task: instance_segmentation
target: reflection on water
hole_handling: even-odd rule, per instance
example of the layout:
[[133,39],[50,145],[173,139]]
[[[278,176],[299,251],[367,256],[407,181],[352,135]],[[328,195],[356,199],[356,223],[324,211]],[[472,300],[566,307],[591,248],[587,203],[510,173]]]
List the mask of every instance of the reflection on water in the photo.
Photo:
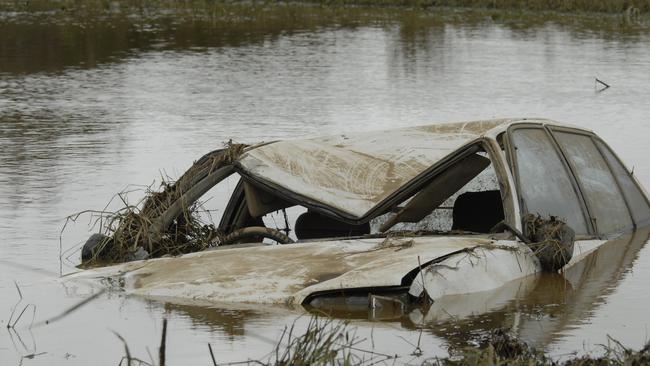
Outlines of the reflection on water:
[[[610,241],[562,273],[546,273],[513,281],[498,289],[474,294],[447,296],[437,300],[428,306],[409,309],[390,321],[397,321],[404,327],[411,329],[423,329],[444,340],[452,347],[461,348],[472,344],[477,337],[497,328],[507,328],[524,340],[540,347],[545,347],[562,337],[565,331],[579,325],[588,319],[600,305],[606,302],[618,284],[631,269],[640,252],[650,238],[650,230],[644,230]],[[334,317],[346,319],[362,319],[381,321],[369,310],[349,303],[331,307],[328,313]],[[324,310],[313,310],[314,315]]]
[[245,325],[253,321],[265,315],[249,305],[249,310],[242,306],[234,306],[225,304],[220,307],[213,305],[200,306],[196,305],[182,305],[171,302],[164,305],[165,310],[186,316],[190,319],[195,326],[206,325],[218,331],[222,331],[232,338],[246,336]]
[[[178,176],[192,161],[231,138],[245,142],[493,117],[542,116],[594,129],[629,163],[644,186],[650,186],[650,166],[646,159],[650,109],[650,53],[648,29],[614,19],[556,17],[502,13],[452,12],[429,14],[409,10],[353,8],[249,7],[232,5],[198,11],[188,9],[82,14],[59,12],[32,15],[0,13],[0,294],[0,325],[6,325],[6,316],[19,298],[13,280],[19,284],[25,303],[35,303],[37,320],[53,316],[95,291],[82,286],[63,289],[55,280],[59,271],[59,251],[70,257],[62,271],[70,272],[78,261],[77,243],[89,235],[85,221],[73,226],[58,248],[63,217],[83,209],[102,209],[109,199],[129,184],[149,185],[162,174]],[[509,327],[526,339],[560,353],[604,343],[606,332],[635,347],[644,341],[650,295],[645,291],[650,265],[646,232],[611,243],[563,275],[530,278],[478,297],[449,298],[391,321],[369,321],[365,315],[352,322],[362,334],[373,334],[376,347],[400,354],[421,334],[431,356],[448,345],[464,345],[469,336],[497,327]],[[158,343],[161,316],[170,316],[169,360],[207,362],[206,342],[213,344],[219,359],[233,361],[265,355],[284,328],[305,312],[299,309],[163,304],[109,293],[61,321],[26,332],[25,327],[16,330],[24,338],[34,338],[37,352],[48,352],[31,360],[37,364],[86,364],[100,353],[108,365],[119,359],[123,348],[107,327],[125,336],[133,350],[143,350]],[[11,365],[33,350],[30,341],[0,332],[0,360]],[[595,76],[613,85],[605,93],[594,92]]]
[[362,7],[334,8],[286,4],[278,6],[261,4],[244,5],[202,2],[189,2],[172,4],[149,4],[147,9],[128,7],[109,9],[60,9],[28,13],[0,12],[0,74],[17,74],[47,72],[60,72],[70,68],[94,69],[108,63],[120,62],[142,52],[158,50],[188,50],[197,51],[218,47],[238,47],[262,43],[305,32],[317,32],[326,29],[356,29],[369,26],[387,28],[399,25],[400,54],[409,58],[422,51],[429,52],[436,48],[431,41],[440,36],[449,25],[461,25],[464,32],[481,34],[486,26],[497,24],[514,32],[513,36],[519,39],[534,39],[542,29],[550,24],[571,32],[571,37],[586,38],[595,36],[605,39],[639,41],[646,34],[647,24],[633,22],[622,16],[596,17],[464,10],[460,11],[438,10],[426,13],[420,10],[368,8]]
[[[650,237],[650,230],[646,229],[609,242],[561,274],[542,274],[514,281],[501,288],[477,294],[449,296],[440,299],[428,306],[412,308],[398,316],[384,318],[378,317],[366,308],[350,306],[332,308],[328,310],[311,310],[314,315],[326,314],[341,319],[356,320],[356,325],[370,327],[380,324],[398,325],[403,329],[415,331],[421,330],[427,335],[444,342],[447,346],[458,349],[469,346],[489,331],[498,328],[507,329],[525,341],[538,347],[545,348],[562,338],[567,331],[577,328],[589,320],[608,299],[631,270],[641,251]],[[195,304],[190,305],[172,301],[164,304],[164,310],[190,320],[193,328],[207,327],[215,332],[223,332],[232,340],[255,335],[256,325],[261,319],[297,317],[302,313],[298,310],[277,306]]]
[[[450,344],[457,346],[466,346],[468,341],[467,336],[471,334],[480,334],[497,327],[509,329],[526,341],[541,347],[545,347],[562,337],[565,332],[587,321],[615,290],[619,283],[631,269],[641,250],[650,237],[650,231],[646,230],[607,243],[582,261],[568,269],[562,274],[547,274],[514,282],[496,291],[443,301],[442,304],[434,304],[433,314],[426,314],[423,319],[427,328],[435,334],[448,340]],[[460,314],[457,314],[458,309],[462,309]],[[440,329],[455,330],[451,332]]]

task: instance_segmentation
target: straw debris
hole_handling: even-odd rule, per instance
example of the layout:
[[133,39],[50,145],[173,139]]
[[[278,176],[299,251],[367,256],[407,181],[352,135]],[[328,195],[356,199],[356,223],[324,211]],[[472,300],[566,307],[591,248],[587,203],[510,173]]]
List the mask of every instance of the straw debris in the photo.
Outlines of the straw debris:
[[[124,206],[115,212],[101,211],[92,211],[96,218],[95,223],[99,223],[100,232],[90,237],[82,253],[83,265],[104,264],[159,257],[166,255],[178,255],[203,250],[223,236],[213,224],[203,222],[197,214],[201,209],[201,203],[185,199],[183,195],[204,179],[208,178],[220,169],[233,164],[243,152],[246,145],[233,143],[229,141],[226,148],[208,153],[197,161],[175,182],[162,180],[160,191],[154,191],[150,187],[145,190],[145,197],[135,205],[130,204],[123,193],[117,194]],[[74,221],[81,215],[76,214],[67,219]]]
[[566,265],[571,259],[573,254],[575,237],[575,232],[564,222],[552,216],[548,219],[544,219],[538,215],[527,214],[523,218],[524,234],[530,241],[529,246],[540,261],[543,270],[551,272],[557,271]]

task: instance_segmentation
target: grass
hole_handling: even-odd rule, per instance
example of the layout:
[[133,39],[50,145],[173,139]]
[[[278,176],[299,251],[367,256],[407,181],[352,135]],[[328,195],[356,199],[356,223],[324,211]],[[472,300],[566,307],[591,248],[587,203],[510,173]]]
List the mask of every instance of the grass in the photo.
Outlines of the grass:
[[[423,360],[422,365],[453,366],[477,366],[481,365],[504,366],[528,366],[532,365],[549,366],[617,366],[650,365],[650,343],[646,344],[641,350],[637,351],[627,348],[611,338],[609,346],[603,346],[605,352],[599,356],[581,356],[562,361],[556,361],[542,351],[530,346],[503,329],[497,329],[477,340],[478,346],[451,350],[448,357]],[[285,332],[272,353],[273,357],[266,361],[256,361],[251,363],[269,366],[288,365],[356,365],[394,363],[399,356],[382,355],[369,350],[359,348],[363,340],[358,339],[348,328],[348,323],[331,320],[323,320],[313,316],[303,336],[291,337],[292,329]],[[288,334],[288,342],[283,345],[283,341]],[[417,347],[422,347],[426,352],[426,344]]]
[[[313,317],[311,317],[306,329],[303,333],[296,334],[296,323],[284,329],[279,339],[267,357],[260,360],[249,360],[231,363],[228,365],[241,365],[246,364],[268,366],[304,366],[315,365],[360,366],[382,364],[388,361],[394,361],[397,356],[384,354],[370,350],[364,350],[358,346],[366,341],[356,336],[355,332],[348,327],[348,323],[326,318]],[[124,338],[117,333],[113,332],[124,345],[124,353],[119,364],[136,365],[154,365],[153,358],[149,363],[134,356]],[[170,347],[166,345],[167,327],[167,322],[164,318],[157,366],[165,366],[166,352]],[[207,364],[218,365],[211,345],[208,343]]]
[[326,0],[319,3],[353,4],[372,5],[384,5],[416,7],[444,7],[467,8],[493,9],[514,10],[541,11],[576,12],[588,12],[611,13],[634,12],[645,13],[650,11],[650,0],[633,0],[629,1],[625,0],[332,0],[330,1]]
[[[410,365],[453,366],[533,366],[633,366],[650,365],[650,343],[646,344],[641,350],[635,351],[610,338],[608,346],[602,346],[604,352],[599,356],[586,355],[559,361],[552,358],[540,350],[530,346],[503,329],[496,329],[476,340],[477,346],[449,350],[449,356],[422,359],[422,355],[426,352],[427,344],[418,344],[415,351],[401,355],[388,355],[361,347],[367,343],[365,339],[359,338],[347,322],[313,316],[303,333],[296,334],[295,322],[291,327],[285,328],[281,336],[267,357],[256,360],[247,360],[228,364],[231,365],[292,366],[356,366],[392,364],[398,364],[402,356]],[[129,364],[152,365],[134,357],[124,339],[117,335],[124,344],[125,354],[120,361]],[[164,323],[158,364],[164,365],[166,328]],[[209,343],[206,355],[207,364],[218,365],[212,348]]]
[[304,365],[328,365],[332,364],[349,365],[360,364],[359,360],[355,360],[351,348],[356,345],[356,338],[346,331],[347,324],[330,320],[323,321],[316,317],[312,317],[305,332],[300,335],[294,335],[294,325],[284,331],[266,364],[271,365],[299,366]]
[[427,0],[340,0],[308,2],[235,2],[200,0],[175,1],[171,0],[34,0],[28,1],[0,0],[0,53],[17,57],[0,57],[0,71],[11,73],[58,72],[69,67],[93,68],[103,64],[117,62],[135,52],[145,52],[151,50],[198,50],[217,47],[235,47],[266,42],[283,36],[301,32],[317,32],[329,28],[382,27],[398,29],[405,53],[412,45],[425,49],[429,43],[422,41],[422,36],[430,32],[439,32],[447,26],[474,27],[498,25],[513,32],[524,33],[551,26],[576,34],[591,34],[608,39],[627,39],[636,40],[650,31],[650,12],[647,5],[630,0],[627,8],[618,0],[607,1],[608,7],[592,7],[590,11],[569,11],[569,9],[586,9],[586,6],[556,6],[552,4],[574,4],[560,1],[545,1],[543,6],[533,6],[531,2],[505,2],[501,0],[467,1]]
[[[504,366],[527,366],[531,365],[550,366],[617,366],[650,365],[650,343],[646,344],[641,350],[637,351],[627,348],[617,341],[610,339],[610,345],[603,346],[604,352],[601,356],[581,356],[562,361],[555,360],[540,350],[530,346],[503,329],[497,329],[477,340],[478,346],[451,350],[448,357],[423,360],[422,364],[442,366],[477,366],[481,365]],[[266,362],[260,361],[253,362],[269,366],[276,365],[356,365],[383,363],[393,363],[398,356],[382,355],[358,348],[362,341],[353,336],[346,323],[332,320],[323,320],[313,317],[304,334],[292,339],[289,331],[289,342],[283,346],[283,338],[278,342],[270,359]],[[362,357],[373,353],[375,357]],[[419,345],[426,350],[427,345]]]
[[448,357],[437,359],[432,363],[436,365],[451,365],[458,366],[481,365],[502,365],[506,366],[525,365],[554,365],[553,361],[542,352],[529,346],[502,329],[497,329],[478,340],[478,346],[450,350],[450,356]]
[[646,344],[641,350],[637,351],[627,348],[617,341],[610,338],[610,345],[603,346],[604,352],[601,356],[586,355],[561,361],[554,360],[542,351],[532,347],[501,328],[493,331],[479,340],[479,346],[471,348],[465,348],[451,351],[451,356],[435,360],[434,365],[455,366],[475,366],[479,365],[522,366],[536,365],[543,366],[617,366],[650,365],[650,343]]
[[[350,5],[428,8],[437,7],[470,8],[539,11],[578,12],[621,13],[637,14],[650,12],[650,0],[317,0],[297,1],[293,0],[287,3],[315,4],[322,6],[333,6]],[[6,0],[0,2],[0,10],[23,11],[28,11],[32,12],[41,11],[64,10],[68,11],[113,12],[120,9],[133,8],[144,10],[164,9],[185,10],[209,9],[220,5],[232,3],[227,1],[201,0],[182,1],[178,0],[35,0],[28,1]],[[253,4],[267,4],[280,3],[279,1],[252,1]]]
[[600,21],[608,21],[602,15],[613,15],[630,23],[645,22],[650,14],[650,0],[310,0],[268,1],[173,0],[0,0],[0,13],[5,12],[18,14],[55,15],[81,20],[124,20],[132,22],[136,19],[158,19],[165,18],[178,23],[189,21],[208,21],[215,25],[221,24],[232,25],[263,20],[272,24],[279,20],[286,26],[299,24],[312,25],[334,21],[342,23],[361,23],[372,21],[393,20],[428,14],[457,16],[459,12],[471,18],[478,10],[480,16],[509,18],[509,14],[520,18],[524,15],[534,18],[564,15],[577,16],[590,15],[600,17]]

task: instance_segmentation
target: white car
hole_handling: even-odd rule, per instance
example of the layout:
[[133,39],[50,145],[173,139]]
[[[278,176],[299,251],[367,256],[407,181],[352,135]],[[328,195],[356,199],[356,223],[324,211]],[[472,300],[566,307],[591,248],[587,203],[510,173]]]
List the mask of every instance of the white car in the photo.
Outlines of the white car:
[[[205,155],[174,184],[150,198],[136,214],[143,217],[128,224],[139,229],[125,238],[124,222],[101,240],[89,240],[84,249],[84,261],[99,255],[121,235],[133,250],[143,250],[152,258],[81,271],[71,278],[109,278],[128,292],[148,296],[207,302],[278,303],[320,307],[353,302],[369,307],[394,302],[401,307],[428,299],[492,290],[545,269],[532,242],[534,235],[524,224],[525,218],[541,218],[567,224],[570,235],[550,239],[567,242],[572,251],[556,270],[563,271],[609,240],[650,224],[650,206],[647,194],[610,148],[594,132],[542,119],[508,119],[432,125],[309,139],[278,141],[249,146],[235,145]],[[211,231],[209,250],[162,258],[159,242],[176,239],[188,207],[230,175],[241,177],[215,230]],[[269,215],[282,218],[276,227],[268,223]],[[265,244],[264,238],[270,239],[282,245]]]

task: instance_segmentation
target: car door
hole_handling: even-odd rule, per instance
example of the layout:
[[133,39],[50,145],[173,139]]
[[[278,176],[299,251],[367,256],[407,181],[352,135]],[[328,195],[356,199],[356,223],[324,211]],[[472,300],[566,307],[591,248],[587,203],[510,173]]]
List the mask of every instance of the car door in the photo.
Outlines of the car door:
[[576,233],[576,243],[573,257],[569,266],[575,263],[610,239],[631,231],[642,225],[647,225],[650,220],[650,207],[646,196],[638,184],[607,146],[603,142],[590,132],[562,127],[527,124],[513,125],[508,131],[510,160],[516,182],[520,208],[522,215],[529,213],[545,216],[555,216],[566,222]]
[[554,216],[565,222],[575,231],[578,236],[593,236],[595,232],[579,187],[571,170],[549,131],[539,124],[518,124],[510,127],[508,131],[509,151],[509,156],[517,189],[519,204],[522,216],[526,214],[535,214],[544,217]]

